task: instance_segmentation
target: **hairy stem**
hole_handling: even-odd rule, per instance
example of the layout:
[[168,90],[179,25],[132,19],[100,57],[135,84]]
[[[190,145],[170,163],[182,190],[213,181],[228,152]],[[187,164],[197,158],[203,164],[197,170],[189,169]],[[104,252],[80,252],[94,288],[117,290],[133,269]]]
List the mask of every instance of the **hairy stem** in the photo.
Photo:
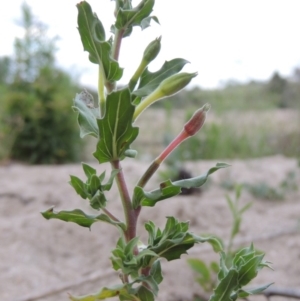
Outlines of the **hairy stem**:
[[120,195],[123,207],[126,224],[126,230],[124,234],[127,242],[129,241],[136,236],[136,221],[137,219],[136,214],[133,208],[132,209],[132,204],[131,200],[125,180],[119,159],[111,162],[112,167],[119,170],[119,172],[116,177],[116,180]]

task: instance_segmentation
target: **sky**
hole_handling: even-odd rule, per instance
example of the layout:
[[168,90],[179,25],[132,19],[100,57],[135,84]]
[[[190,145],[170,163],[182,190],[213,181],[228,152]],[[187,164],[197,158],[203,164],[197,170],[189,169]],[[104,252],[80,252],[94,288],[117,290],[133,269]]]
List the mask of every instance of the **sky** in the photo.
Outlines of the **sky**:
[[[149,70],[153,72],[159,69],[165,61],[175,58],[183,58],[191,62],[182,70],[188,72],[198,72],[198,76],[192,81],[192,85],[198,85],[203,88],[212,88],[219,87],[230,81],[246,82],[252,80],[268,80],[276,70],[284,76],[289,76],[295,67],[300,67],[299,17],[300,5],[300,0],[163,0],[157,0],[152,15],[159,17],[160,25],[153,22],[150,27],[143,31],[137,26],[131,36],[123,40],[120,56],[120,64],[124,69],[124,73],[121,83],[126,84],[140,61],[143,51],[148,43],[162,35],[162,49],[155,62],[150,63]],[[97,66],[89,62],[88,53],[83,51],[77,27],[77,11],[76,4],[80,1],[66,0],[26,0],[27,4],[31,6],[33,13],[39,20],[48,25],[49,36],[59,36],[57,56],[58,64],[79,79],[84,86],[91,87],[97,87]],[[14,37],[22,37],[23,31],[16,25],[21,15],[20,7],[23,0],[6,1],[0,12],[0,29],[1,37],[0,56],[12,54]],[[114,1],[106,0],[88,0],[106,29],[108,38],[110,26],[113,22],[113,15]],[[140,1],[132,1],[135,6]]]

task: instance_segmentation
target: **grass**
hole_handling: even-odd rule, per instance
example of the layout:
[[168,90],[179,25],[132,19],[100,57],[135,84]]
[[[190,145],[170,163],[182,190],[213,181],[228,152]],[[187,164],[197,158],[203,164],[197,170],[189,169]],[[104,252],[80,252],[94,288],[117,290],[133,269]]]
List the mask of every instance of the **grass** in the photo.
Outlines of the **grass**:
[[[275,109],[264,111],[229,111],[218,114],[214,112],[214,107],[208,116],[207,122],[199,133],[194,137],[184,142],[177,150],[173,157],[179,160],[220,159],[236,159],[255,158],[280,154],[291,157],[298,157],[300,153],[300,111]],[[148,156],[156,156],[161,148],[180,130],[182,125],[191,113],[187,113],[177,110],[170,111],[165,112],[161,109],[154,109],[148,111],[138,123],[142,131],[146,131],[150,140],[143,140],[143,136],[134,146],[137,149],[148,149]],[[164,141],[158,139],[157,133],[162,131],[166,134]]]

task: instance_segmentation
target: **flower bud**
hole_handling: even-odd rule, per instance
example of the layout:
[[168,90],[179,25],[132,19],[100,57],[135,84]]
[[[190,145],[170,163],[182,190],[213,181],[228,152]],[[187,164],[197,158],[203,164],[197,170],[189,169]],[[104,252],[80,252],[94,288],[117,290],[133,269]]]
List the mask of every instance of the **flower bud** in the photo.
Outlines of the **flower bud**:
[[178,92],[188,85],[192,79],[193,78],[198,75],[196,74],[198,73],[180,73],[173,75],[166,79],[162,81],[158,87],[158,88],[162,93],[165,96],[170,96]]
[[206,112],[210,109],[210,105],[209,104],[205,104],[204,106],[196,111],[188,122],[184,125],[184,129],[186,133],[190,136],[192,136],[194,135],[200,130],[204,123],[206,118]]
[[143,55],[143,60],[149,63],[154,60],[160,51],[161,47],[161,36],[150,43],[146,48]]

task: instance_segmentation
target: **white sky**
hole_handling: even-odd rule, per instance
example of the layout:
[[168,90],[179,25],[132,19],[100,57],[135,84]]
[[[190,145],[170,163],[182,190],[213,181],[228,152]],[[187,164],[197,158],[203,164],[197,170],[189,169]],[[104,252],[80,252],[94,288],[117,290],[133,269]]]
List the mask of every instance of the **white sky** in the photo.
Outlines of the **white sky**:
[[[193,84],[198,84],[202,87],[208,88],[217,87],[220,83],[230,80],[246,81],[252,79],[261,80],[268,79],[274,71],[278,71],[283,75],[288,76],[296,66],[300,66],[300,43],[299,34],[300,26],[299,22],[300,0],[162,0],[156,0],[153,14],[159,18],[161,26],[153,22],[151,27],[142,32],[138,27],[131,36],[123,41],[120,57],[120,64],[125,70],[122,83],[126,83],[134,71],[147,44],[158,36],[162,35],[162,49],[157,60],[150,65],[150,70],[154,71],[160,68],[164,61],[179,57],[189,60],[191,63],[183,71],[193,72],[197,71],[199,75],[193,80]],[[57,58],[59,64],[76,75],[80,74],[81,82],[88,86],[96,86],[97,80],[97,67],[88,61],[88,53],[84,52],[77,29],[77,10],[75,4],[80,1],[68,0],[26,0],[32,8],[33,14],[49,26],[49,36],[59,35]],[[0,56],[12,53],[14,36],[22,36],[22,30],[15,24],[20,17],[20,6],[23,0],[11,0],[5,2],[0,11],[0,29],[1,37]],[[105,0],[88,0],[92,7],[107,29],[107,36],[109,36],[109,28],[113,21],[112,13],[115,1]],[[139,2],[133,1],[134,5]]]

